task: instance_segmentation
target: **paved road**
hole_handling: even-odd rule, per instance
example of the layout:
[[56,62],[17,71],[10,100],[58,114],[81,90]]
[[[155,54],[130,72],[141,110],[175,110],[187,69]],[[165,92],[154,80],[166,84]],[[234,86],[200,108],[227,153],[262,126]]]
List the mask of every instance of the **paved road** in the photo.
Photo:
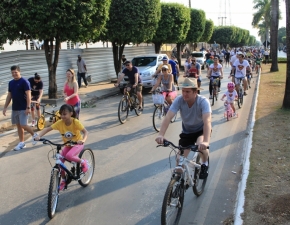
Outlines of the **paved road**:
[[[127,225],[160,224],[160,211],[164,193],[170,178],[169,162],[168,157],[170,148],[156,148],[155,138],[157,134],[152,127],[152,119],[153,107],[151,97],[148,93],[145,97],[146,103],[144,113],[138,118],[133,112],[125,125],[120,125],[117,116],[117,107],[120,96],[116,96],[99,101],[96,108],[82,110],[82,118],[84,124],[90,132],[87,147],[94,150],[96,161],[95,174],[91,184],[84,189],[75,182],[70,185],[68,190],[61,193],[56,217],[50,221],[46,212],[47,194],[50,172],[50,165],[47,158],[49,147],[40,143],[34,147],[30,147],[20,152],[9,151],[1,158],[0,185],[1,194],[0,199],[0,224],[64,224],[76,224]],[[231,217],[234,210],[237,188],[242,168],[241,164],[245,141],[247,137],[247,125],[254,88],[253,87],[245,98],[245,105],[239,111],[239,117],[227,123],[223,117],[223,105],[220,100],[212,107],[213,113],[213,127],[210,151],[210,173],[205,191],[202,196],[196,198],[190,188],[186,193],[184,207],[180,224],[184,225],[189,224],[206,225],[219,224],[227,218]],[[177,143],[181,127],[180,117],[170,126],[166,135],[167,139]],[[204,78],[202,94],[208,95],[208,82]],[[57,132],[45,136],[53,140],[58,140]],[[226,89],[227,77],[222,82],[222,94]],[[227,75],[229,70],[225,68]]]

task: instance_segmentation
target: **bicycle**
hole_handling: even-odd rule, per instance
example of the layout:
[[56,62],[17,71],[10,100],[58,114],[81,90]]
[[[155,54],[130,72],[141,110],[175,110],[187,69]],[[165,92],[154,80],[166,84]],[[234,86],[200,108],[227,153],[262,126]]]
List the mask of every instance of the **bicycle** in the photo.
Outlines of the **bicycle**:
[[[131,97],[130,94],[127,90],[122,97],[122,98],[120,101],[118,108],[118,117],[121,124],[124,124],[126,121],[129,113],[129,109],[130,111],[134,110],[137,116],[140,116],[144,107],[144,99],[142,102],[142,110],[139,110],[139,104],[138,99],[136,94],[134,92]],[[130,92],[133,90],[132,88]],[[126,86],[126,85],[127,84],[123,85]]]
[[[38,104],[42,107],[42,112],[40,118],[39,117],[36,123],[36,126],[39,131],[43,130],[45,127],[46,123],[45,114],[50,115],[50,122],[54,123],[59,120],[61,119],[61,117],[59,111],[59,110],[54,111],[54,109],[51,113],[46,111],[45,110],[45,106],[49,105],[47,104],[40,104],[42,103]],[[32,101],[32,103],[38,103],[33,101]],[[55,107],[54,105],[53,107]]]
[[[162,147],[169,147],[173,150],[170,153],[174,150],[176,157],[178,153],[176,149],[180,150],[179,157],[180,155],[178,166],[176,166],[172,173],[171,179],[166,190],[163,201],[161,213],[161,225],[178,224],[180,219],[183,207],[184,196],[184,192],[190,187],[192,187],[193,193],[198,197],[203,193],[207,178],[203,179],[199,179],[200,172],[201,170],[200,157],[198,153],[198,145],[193,145],[185,147],[175,146],[172,142],[165,140],[163,144],[156,147],[164,146]],[[184,156],[184,149],[189,149],[194,152],[194,154],[191,160]],[[171,168],[171,161],[170,166]],[[181,171],[183,172],[176,172]]]
[[210,79],[212,87],[212,107],[214,104],[215,99],[217,102],[219,93],[218,91],[218,87],[220,78],[215,78],[211,77]]
[[[61,170],[65,171],[66,180],[66,184],[65,189],[67,189],[67,185],[73,180],[77,180],[82,187],[86,187],[91,181],[94,174],[95,163],[94,159],[94,155],[91,149],[87,148],[82,150],[78,156],[82,159],[86,159],[88,163],[88,171],[85,173],[82,172],[81,164],[79,163],[69,161],[62,156],[59,152],[63,146],[70,144],[71,146],[77,144],[76,142],[68,141],[62,144],[58,144],[54,143],[47,139],[42,138],[38,141],[42,141],[44,145],[45,144],[49,144],[52,149],[48,152],[48,156],[51,151],[53,151],[53,157],[55,160],[55,164],[52,168],[49,187],[48,194],[47,212],[50,219],[52,219],[55,215],[58,202],[59,194],[59,189],[61,174]],[[72,164],[71,171],[66,166],[61,160],[62,159]],[[48,157],[48,159],[50,164],[52,165]],[[54,145],[57,148],[53,148]]]
[[[227,120],[228,121],[232,118],[234,117],[234,113],[233,108],[232,110],[231,104],[230,104],[226,102],[224,103],[225,109],[224,116]],[[237,117],[238,117],[238,113],[235,114],[236,116]]]
[[[153,116],[152,120],[154,129],[158,132],[160,131],[161,123],[162,125],[163,120],[165,117],[168,111],[170,106],[168,102],[165,99],[162,104],[155,104],[154,102],[155,108],[153,112]],[[173,118],[172,117],[171,123],[175,122],[177,117],[177,112]],[[162,92],[158,91],[155,90],[155,94],[156,93],[162,94]]]
[[244,97],[243,83],[242,83],[244,78],[237,78],[239,82],[239,90],[237,91],[238,97],[237,104],[238,102],[238,107],[241,108],[243,104],[243,95]]

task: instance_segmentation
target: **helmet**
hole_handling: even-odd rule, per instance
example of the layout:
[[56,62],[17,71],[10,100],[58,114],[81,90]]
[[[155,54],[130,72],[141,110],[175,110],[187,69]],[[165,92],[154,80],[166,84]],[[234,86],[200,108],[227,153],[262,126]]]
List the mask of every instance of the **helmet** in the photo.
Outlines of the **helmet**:
[[235,84],[233,82],[229,82],[227,85],[227,87],[229,91],[233,91],[235,87]]

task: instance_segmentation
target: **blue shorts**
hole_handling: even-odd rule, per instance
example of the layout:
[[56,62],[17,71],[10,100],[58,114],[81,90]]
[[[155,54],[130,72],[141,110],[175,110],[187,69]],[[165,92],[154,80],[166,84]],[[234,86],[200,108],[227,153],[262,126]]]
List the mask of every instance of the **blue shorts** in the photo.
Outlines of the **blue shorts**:
[[11,119],[12,124],[19,124],[23,126],[27,125],[28,115],[26,115],[26,110],[12,110]]

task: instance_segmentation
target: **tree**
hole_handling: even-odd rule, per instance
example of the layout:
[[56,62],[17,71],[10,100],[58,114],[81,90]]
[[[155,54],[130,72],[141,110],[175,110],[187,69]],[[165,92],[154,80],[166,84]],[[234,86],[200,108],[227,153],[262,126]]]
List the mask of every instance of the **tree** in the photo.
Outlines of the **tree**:
[[203,42],[207,42],[211,39],[214,29],[214,24],[212,20],[206,20],[205,28],[203,33],[202,36],[199,41]]
[[278,50],[278,36],[279,18],[279,2],[278,0],[276,1],[271,1],[271,29],[270,34],[271,58],[272,60],[270,72],[275,72],[279,70],[278,67],[278,58],[277,54]]
[[104,41],[108,41],[112,42],[113,50],[114,65],[116,74],[117,76],[121,69],[121,59],[124,49],[125,45],[131,43],[138,43],[145,42],[151,39],[155,33],[157,28],[158,22],[160,18],[161,12],[160,4],[159,0],[130,0],[132,1],[124,0],[112,0],[110,8],[110,16],[109,20],[106,25],[107,31],[101,39]]
[[185,40],[184,43],[194,43],[199,42],[203,34],[205,29],[206,21],[205,13],[203,10],[191,9],[190,10],[190,27],[189,29]]
[[282,44],[285,45],[286,44],[283,39],[285,36],[286,38],[286,28],[284,27],[282,27],[278,29],[278,44]]
[[290,109],[290,37],[290,2],[289,0],[285,0],[286,10],[286,35],[288,38],[286,39],[287,45],[287,60],[286,79],[285,92],[284,95],[283,103],[282,107],[286,109]]
[[16,0],[12,1],[8,0],[2,0],[0,3],[0,9],[4,10],[1,19],[1,31],[2,31],[0,40],[6,39],[15,40],[25,35],[35,39],[37,38],[44,41],[44,47],[49,76],[49,98],[57,98],[56,70],[58,65],[60,44],[64,41],[85,41],[91,38],[94,39],[103,31],[109,14],[108,13],[110,0],[101,0],[103,1],[93,0],[80,1],[72,0],[45,0],[29,0],[25,1],[21,0]]
[[270,0],[255,0],[253,1],[255,5],[252,7],[255,9],[257,9],[257,12],[253,14],[253,18],[252,23],[253,26],[258,28],[258,24],[263,21],[264,21],[265,29],[265,40],[269,40],[269,32],[270,26],[271,16],[270,12],[271,4]]

